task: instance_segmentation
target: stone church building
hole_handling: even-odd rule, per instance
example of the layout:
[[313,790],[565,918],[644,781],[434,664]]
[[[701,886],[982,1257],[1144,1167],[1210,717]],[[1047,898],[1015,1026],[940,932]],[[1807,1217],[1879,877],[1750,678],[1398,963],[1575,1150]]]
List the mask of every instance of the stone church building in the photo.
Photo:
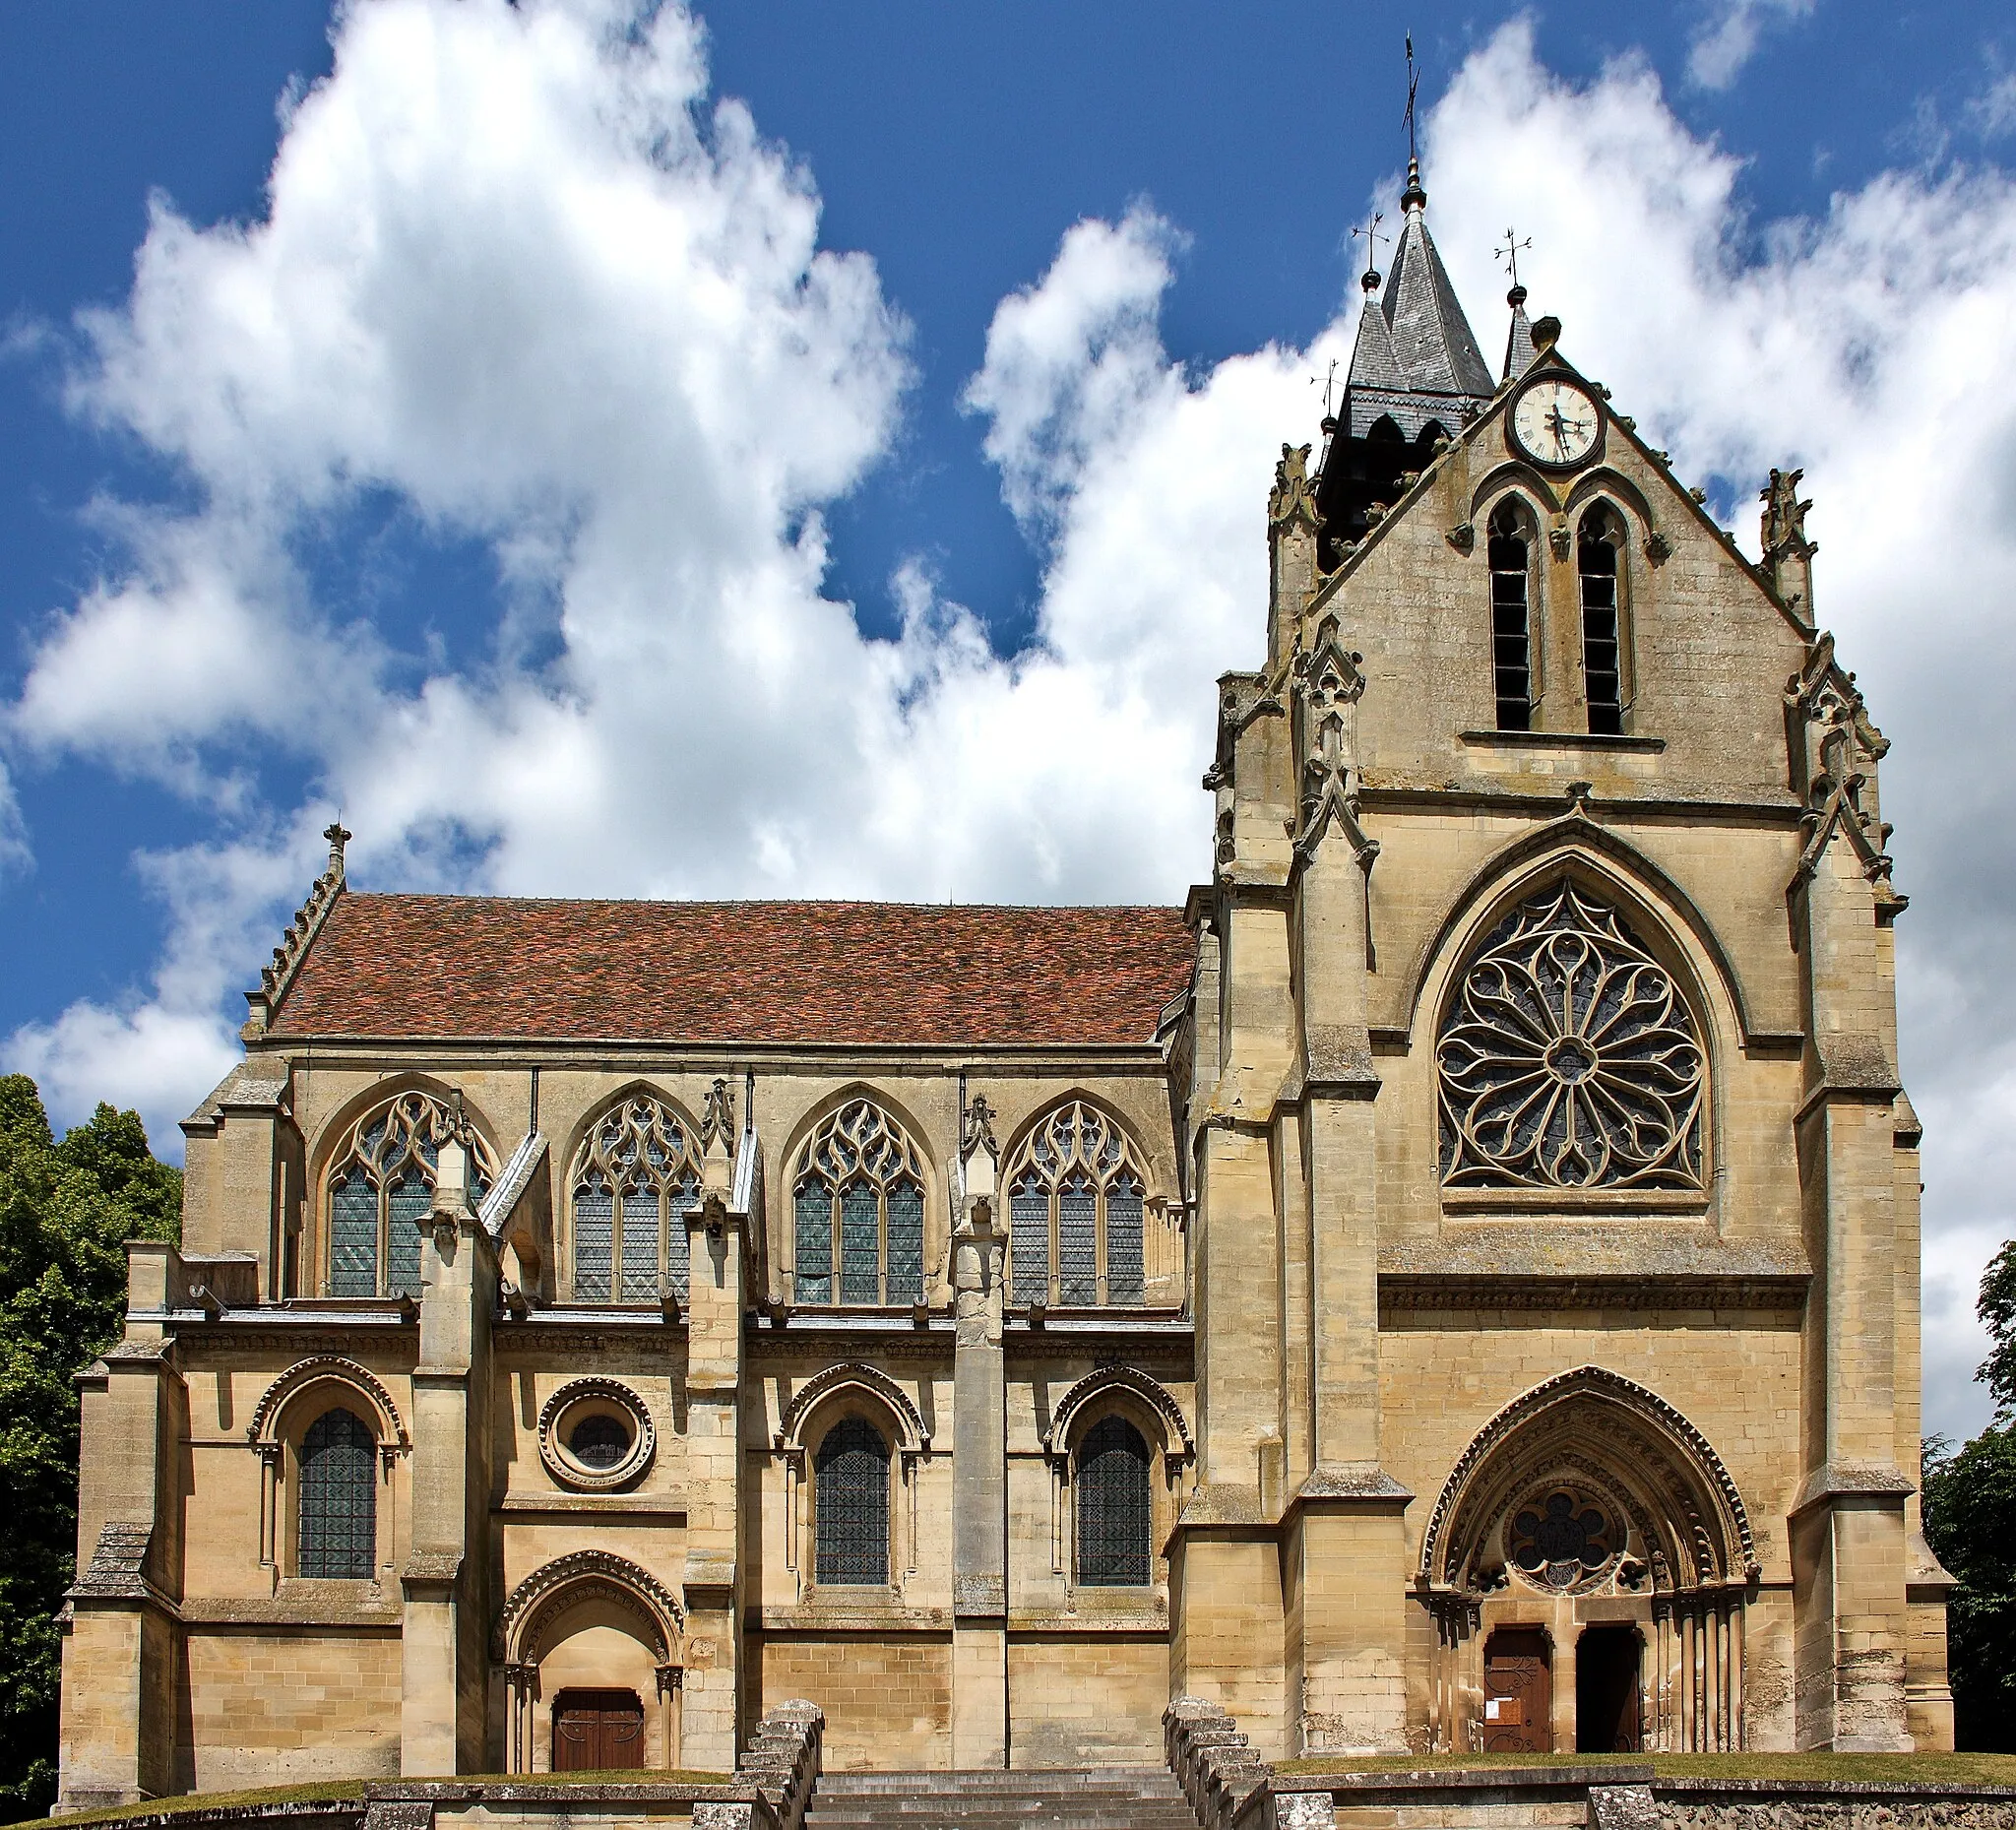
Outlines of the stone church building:
[[1943,1574],[1920,1536],[1919,1127],[1896,1071],[1892,883],[1877,780],[1886,743],[1817,622],[1797,473],[1773,475],[1753,566],[1515,288],[1503,363],[1483,359],[1429,236],[1418,170],[1384,286],[1371,275],[1348,385],[1316,441],[1285,446],[1263,521],[1272,562],[1264,663],[1219,679],[1213,850],[1181,909],[586,902],[367,893],[346,882],[344,834],[250,999],[242,1061],[189,1120],[182,1246],[133,1244],[125,1337],[85,1374],[79,1574],[65,1616],[62,1788],[66,1804],[342,1775],[727,1767],[765,1708],[800,1696],[824,1706],[829,1767],[972,1768],[1157,1761],[1170,1696],[1220,1701],[1268,1756],[1372,1751],[1948,1747]]

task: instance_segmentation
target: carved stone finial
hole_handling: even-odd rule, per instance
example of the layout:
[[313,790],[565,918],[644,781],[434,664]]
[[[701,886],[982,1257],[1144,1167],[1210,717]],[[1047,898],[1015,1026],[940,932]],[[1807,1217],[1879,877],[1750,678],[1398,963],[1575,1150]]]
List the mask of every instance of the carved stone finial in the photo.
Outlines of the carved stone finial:
[[339,817],[321,835],[330,843],[329,870],[332,877],[340,881],[346,876],[345,847],[354,834],[344,828]]
[[962,1130],[961,1149],[962,1158],[971,1158],[977,1150],[984,1150],[989,1156],[998,1158],[999,1148],[992,1129],[993,1110],[983,1095],[976,1095],[968,1105]]
[[733,1101],[724,1077],[716,1077],[706,1097],[700,1128],[702,1148],[710,1147],[717,1139],[726,1148],[732,1148],[735,1133]]
[[1761,519],[1761,541],[1767,557],[1788,549],[1807,556],[1818,549],[1805,538],[1805,517],[1813,503],[1798,499],[1798,486],[1803,476],[1803,470],[1783,471],[1773,468],[1767,486],[1759,494],[1765,506]]

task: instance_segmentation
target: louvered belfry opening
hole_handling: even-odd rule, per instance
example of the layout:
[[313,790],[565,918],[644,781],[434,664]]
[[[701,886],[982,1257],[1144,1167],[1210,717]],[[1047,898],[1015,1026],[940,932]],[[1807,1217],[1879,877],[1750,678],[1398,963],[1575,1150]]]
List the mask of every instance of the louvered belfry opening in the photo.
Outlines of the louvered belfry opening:
[[1124,1418],[1113,1416],[1102,1420],[1088,1432],[1079,1451],[1076,1486],[1078,1582],[1082,1586],[1144,1586],[1151,1580],[1150,1450],[1141,1433]]
[[1622,531],[1610,509],[1600,503],[1590,509],[1580,524],[1577,553],[1582,613],[1584,676],[1589,731],[1594,734],[1622,734],[1621,653],[1619,583]]
[[298,1536],[297,1572],[304,1578],[369,1580],[375,1574],[375,1467],[377,1444],[371,1429],[347,1409],[338,1407],[322,1415],[306,1431],[299,1454]]
[[1527,525],[1510,502],[1501,504],[1491,517],[1488,545],[1496,727],[1502,730],[1526,730],[1532,727],[1533,704],[1529,582],[1530,548]]
[[879,1431],[863,1418],[848,1418],[835,1424],[823,1439],[815,1457],[816,1579],[819,1584],[883,1585],[889,1581],[889,1447]]

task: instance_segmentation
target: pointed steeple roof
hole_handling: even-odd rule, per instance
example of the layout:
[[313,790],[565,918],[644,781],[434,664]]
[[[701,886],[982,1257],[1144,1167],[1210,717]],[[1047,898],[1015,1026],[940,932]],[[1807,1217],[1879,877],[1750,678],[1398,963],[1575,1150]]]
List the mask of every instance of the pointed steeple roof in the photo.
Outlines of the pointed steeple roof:
[[1512,311],[1502,380],[1508,381],[1522,374],[1535,358],[1536,350],[1531,325],[1525,310],[1527,288],[1515,284],[1507,293],[1507,301]]
[[1409,180],[1402,201],[1406,218],[1387,282],[1376,306],[1368,295],[1354,349],[1343,419],[1351,436],[1362,437],[1380,417],[1391,417],[1410,440],[1432,419],[1452,433],[1490,398],[1495,386],[1425,222],[1425,197],[1418,160],[1410,159]]

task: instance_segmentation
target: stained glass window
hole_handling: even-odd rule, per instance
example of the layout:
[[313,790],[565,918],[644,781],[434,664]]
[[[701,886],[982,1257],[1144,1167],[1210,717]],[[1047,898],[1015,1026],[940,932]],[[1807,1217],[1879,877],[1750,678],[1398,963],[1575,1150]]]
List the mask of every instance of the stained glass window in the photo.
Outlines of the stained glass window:
[[336,1408],[322,1415],[306,1431],[299,1454],[298,1531],[298,1575],[320,1579],[370,1579],[374,1576],[375,1545],[376,1439],[369,1427],[347,1409]]
[[830,1188],[815,1176],[800,1181],[795,1195],[795,1300],[810,1304],[826,1304],[832,1301],[832,1257],[833,1198]]
[[1009,1165],[1010,1294],[1019,1306],[1040,1301],[1062,1305],[1141,1304],[1146,1294],[1144,1217],[1146,1184],[1129,1141],[1105,1112],[1074,1099],[1045,1113],[1022,1141]]
[[880,1206],[877,1190],[870,1183],[855,1181],[844,1188],[841,1198],[841,1302],[848,1304],[876,1304],[880,1299]]
[[570,1175],[574,1193],[574,1297],[581,1301],[653,1302],[669,1288],[683,1301],[689,1293],[689,1245],[682,1215],[697,1202],[700,1185],[699,1151],[689,1125],[671,1106],[649,1093],[629,1094],[592,1125],[579,1150]]
[[[453,1136],[456,1120],[445,1105],[430,1095],[413,1090],[361,1116],[331,1158],[327,1183],[327,1290],[333,1296],[417,1295],[420,1286],[420,1232],[433,1201],[439,1147]],[[496,1166],[486,1141],[472,1131],[469,1135],[468,1171],[472,1196],[479,1201],[495,1179]]]
[[630,1430],[620,1419],[607,1413],[596,1413],[582,1420],[573,1429],[568,1439],[568,1447],[576,1459],[589,1468],[602,1472],[616,1467],[629,1452],[632,1440]]
[[892,1303],[920,1301],[923,1294],[923,1222],[924,1206],[922,1190],[916,1183],[905,1180],[897,1183],[888,1191],[888,1257],[887,1299]]
[[1010,1194],[1010,1226],[1011,1294],[1015,1303],[1048,1302],[1050,1287],[1049,1239],[1050,1194],[1047,1183],[1032,1173],[1015,1182]]
[[1150,1451],[1139,1431],[1123,1418],[1108,1417],[1093,1426],[1084,1439],[1077,1458],[1076,1499],[1079,1584],[1083,1586],[1137,1586],[1150,1582]]
[[822,1584],[884,1584],[888,1583],[889,1487],[889,1450],[880,1433],[866,1420],[855,1418],[841,1420],[825,1436],[815,1456],[816,1580]]
[[[870,1100],[857,1100],[841,1106],[820,1123],[800,1155],[795,1189],[795,1300],[801,1304],[901,1305],[921,1300],[924,1293],[924,1187],[920,1153],[895,1120]],[[838,1286],[834,1281],[835,1236],[838,1243]]]

